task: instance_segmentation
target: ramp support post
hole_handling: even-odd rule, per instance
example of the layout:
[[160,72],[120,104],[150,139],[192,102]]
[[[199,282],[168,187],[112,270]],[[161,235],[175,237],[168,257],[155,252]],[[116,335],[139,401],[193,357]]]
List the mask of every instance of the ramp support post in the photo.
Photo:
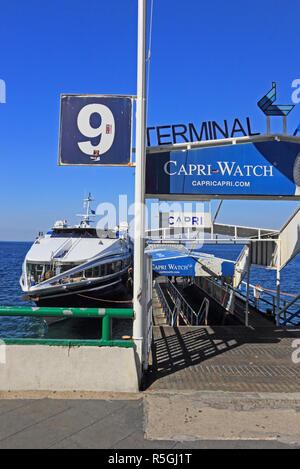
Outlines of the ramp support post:
[[145,259],[144,248],[145,242],[144,238],[145,234],[145,209],[144,205],[145,199],[145,169],[146,147],[146,42],[147,0],[138,0],[138,42],[137,87],[136,114],[136,158],[135,181],[135,217],[134,240],[134,310],[133,335],[135,343],[137,355],[139,359],[138,370],[141,378],[142,363],[143,359],[144,328],[145,312],[145,294],[143,287],[143,283]]
[[276,277],[277,297],[276,317],[276,326],[279,327],[280,325],[280,295],[281,285],[280,266],[280,240],[278,240],[277,243],[277,266]]
[[250,243],[249,246],[248,264],[247,271],[247,297],[246,302],[245,321],[245,326],[248,327],[249,325],[249,300],[250,282],[250,269],[252,257],[252,243]]

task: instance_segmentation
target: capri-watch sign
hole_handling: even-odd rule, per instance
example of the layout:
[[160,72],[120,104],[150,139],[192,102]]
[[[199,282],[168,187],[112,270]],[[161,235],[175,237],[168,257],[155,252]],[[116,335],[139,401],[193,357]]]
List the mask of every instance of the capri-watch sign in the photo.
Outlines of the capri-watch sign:
[[300,138],[286,137],[284,141],[278,139],[266,137],[266,141],[260,141],[248,143],[238,143],[227,146],[213,146],[213,147],[155,153],[148,153],[147,158],[146,185],[146,192],[148,197],[158,197],[163,196],[167,198],[178,195],[229,198],[275,198],[280,197],[292,199],[300,198]]

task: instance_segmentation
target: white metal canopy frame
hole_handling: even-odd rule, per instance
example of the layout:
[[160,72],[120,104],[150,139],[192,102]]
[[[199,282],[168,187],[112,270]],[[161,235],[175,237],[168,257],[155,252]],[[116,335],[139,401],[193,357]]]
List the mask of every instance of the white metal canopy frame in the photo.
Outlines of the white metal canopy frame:
[[[148,147],[146,153],[146,109],[147,103],[146,80],[146,40],[147,0],[138,0],[138,54],[137,77],[136,126],[135,216],[134,272],[134,310],[135,316],[133,326],[133,337],[135,342],[137,354],[140,360],[139,367],[140,373],[147,358],[148,331],[146,322],[149,312],[146,306],[147,300],[144,285],[144,279],[146,274],[145,261],[145,197],[163,200],[179,200],[186,201],[190,200],[235,199],[277,200],[281,199],[300,200],[300,151],[296,159],[297,165],[296,172],[294,167],[294,181],[296,185],[296,192],[288,195],[258,193],[235,196],[230,194],[206,193],[185,193],[180,192],[171,194],[163,192],[159,193],[145,192],[146,160],[146,154],[158,159],[162,153],[175,152],[221,147],[243,148],[245,144],[258,144],[264,142],[283,142],[300,145],[300,138],[283,134],[271,134],[223,139],[200,142],[194,142],[154,147]],[[253,260],[253,256],[258,259],[272,247],[272,254],[276,260],[277,278],[277,325],[279,325],[280,279],[280,248],[282,241],[277,233],[271,232],[267,233],[269,239],[261,240],[261,235],[266,235],[259,229],[249,229],[249,227],[241,227],[216,224],[214,219],[213,225],[215,229],[225,236],[234,236],[235,240],[240,236],[246,236],[251,239],[242,256],[241,277],[248,271],[246,326],[248,323],[249,301],[249,282],[250,266]],[[294,232],[299,218],[297,212],[289,225]],[[293,253],[287,252],[286,257],[291,258],[299,248],[298,237],[294,244]],[[271,169],[273,163],[269,161]]]

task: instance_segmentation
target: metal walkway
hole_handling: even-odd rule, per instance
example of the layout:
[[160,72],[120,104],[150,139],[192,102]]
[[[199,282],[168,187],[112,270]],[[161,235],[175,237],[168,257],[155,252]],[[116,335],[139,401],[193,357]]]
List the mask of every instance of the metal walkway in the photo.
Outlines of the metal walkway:
[[[195,281],[200,295],[204,296],[210,293],[215,299],[214,305],[215,303],[220,308],[225,308],[230,316],[227,321],[227,323],[245,325],[246,303],[246,296],[240,291],[234,291],[231,286],[224,284],[223,286],[211,278],[197,278]],[[275,323],[275,311],[269,315],[259,309],[260,303],[251,299],[249,306],[248,325],[251,327],[267,327]],[[234,292],[234,300],[232,297]]]
[[[218,295],[210,296],[197,284],[188,285],[182,281],[177,281],[176,285],[165,277],[159,277],[155,280],[153,309],[154,317],[154,325],[185,325],[190,326],[207,325],[244,324],[245,318],[245,300],[240,296],[236,296],[232,313],[226,310],[228,299],[223,305],[217,301]],[[252,305],[249,305],[249,327],[262,327],[272,325],[272,318],[268,318]],[[221,286],[214,282],[212,286],[221,290]],[[200,279],[204,281],[212,283],[209,279]],[[228,298],[230,298],[230,293],[227,294]]]
[[266,327],[254,329],[241,326],[184,327],[155,326],[153,330],[152,355],[152,363],[146,376],[145,387],[148,391],[173,391],[178,390],[195,391],[200,390],[240,392],[300,392],[300,366],[293,363],[291,356],[294,349],[292,345],[294,340],[300,336],[300,329],[288,330],[277,329],[273,327]]
[[[158,277],[154,283],[154,300],[153,307],[154,325],[167,324],[172,326],[181,324],[190,325],[196,325],[207,324],[209,309],[209,300],[206,298],[200,298],[197,294],[197,289],[194,285],[186,286],[186,283],[182,281],[179,283],[174,283],[166,277]],[[160,321],[163,315],[164,320]]]

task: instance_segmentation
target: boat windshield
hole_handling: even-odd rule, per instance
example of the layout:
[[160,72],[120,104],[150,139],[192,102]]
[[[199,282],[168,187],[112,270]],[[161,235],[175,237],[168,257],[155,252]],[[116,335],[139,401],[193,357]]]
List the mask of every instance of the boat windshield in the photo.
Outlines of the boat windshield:
[[129,267],[130,263],[130,256],[121,260],[111,261],[85,269],[80,270],[68,276],[67,272],[75,267],[79,265],[74,263],[64,264],[43,264],[28,262],[26,263],[27,273],[27,279],[30,286],[36,285],[44,281],[50,280],[51,278],[66,272],[66,277],[59,279],[50,285],[57,285],[75,282],[88,279],[93,279],[110,275],[115,274]]
[[56,265],[44,263],[38,264],[40,263],[35,263],[27,262],[27,273],[28,281],[30,285],[34,285],[49,279],[55,276],[65,272],[79,265],[74,263],[72,264],[68,264]]
[[104,230],[93,228],[54,228],[50,238],[89,238],[116,239],[117,237],[116,233],[111,230]]

